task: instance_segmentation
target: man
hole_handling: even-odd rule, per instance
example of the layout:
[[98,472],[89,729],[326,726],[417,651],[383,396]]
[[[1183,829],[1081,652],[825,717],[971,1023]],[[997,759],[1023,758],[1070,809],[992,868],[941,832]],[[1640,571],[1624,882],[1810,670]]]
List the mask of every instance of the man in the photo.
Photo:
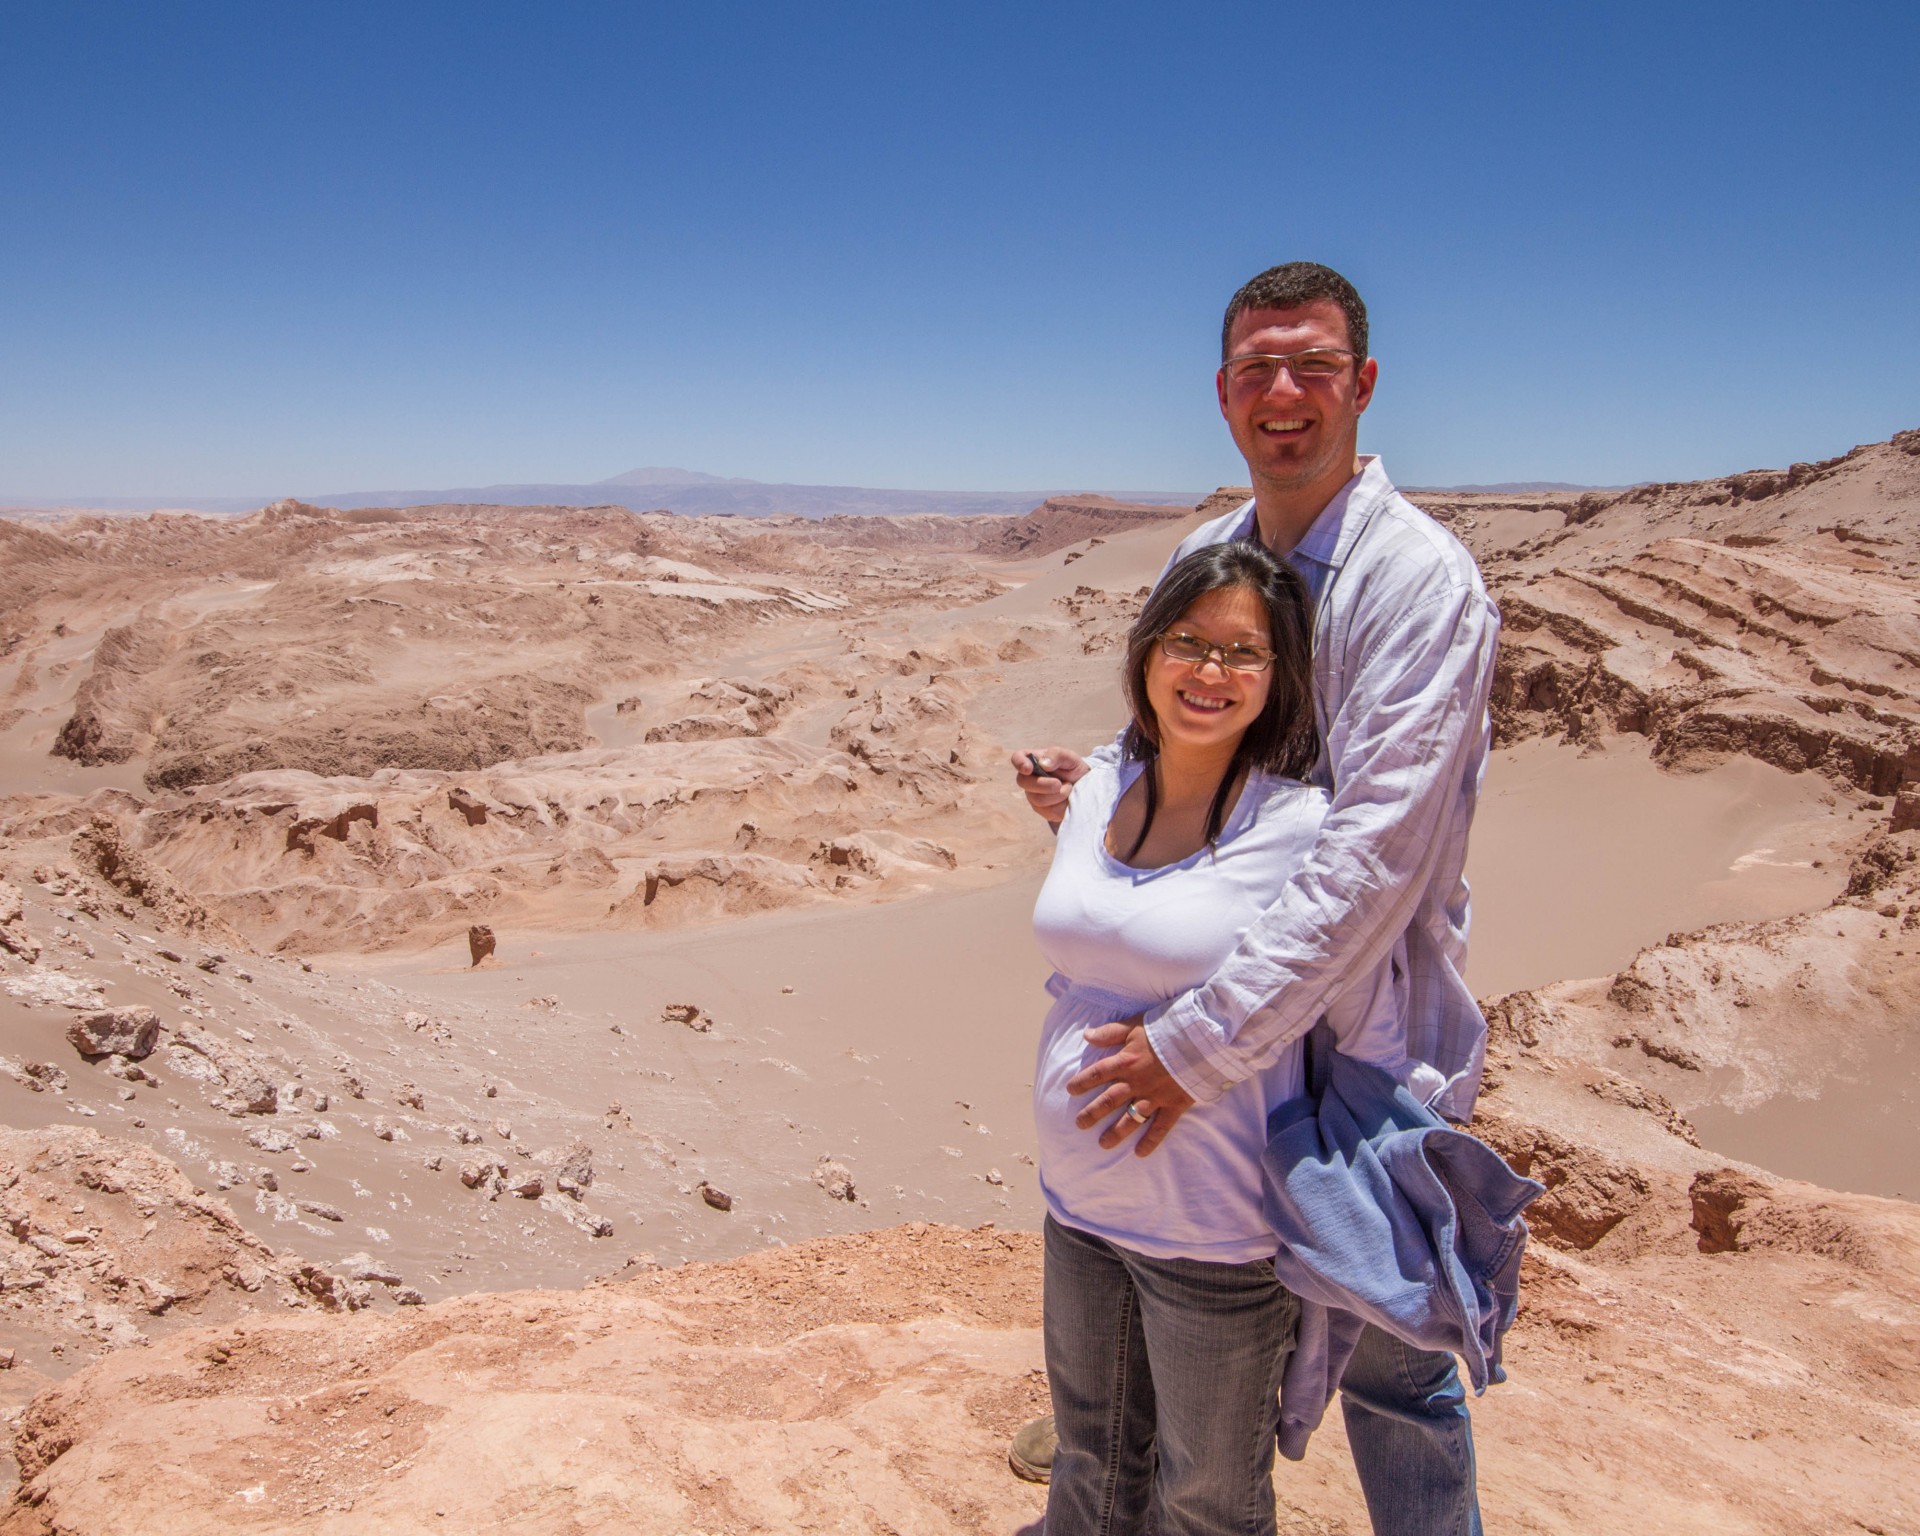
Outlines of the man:
[[[1327,267],[1299,261],[1263,271],[1236,294],[1225,315],[1218,404],[1253,480],[1253,502],[1191,533],[1172,559],[1214,542],[1256,537],[1294,566],[1313,598],[1315,695],[1325,747],[1314,777],[1333,792],[1332,806],[1308,862],[1207,983],[1140,1017],[1089,1033],[1091,1042],[1115,1049],[1068,1085],[1093,1096],[1075,1123],[1110,1147],[1138,1133],[1137,1153],[1149,1156],[1189,1110],[1197,1112],[1309,1031],[1332,996],[1406,938],[1405,1015],[1418,1092],[1450,1119],[1468,1119],[1484,1062],[1485,1024],[1463,979],[1469,912],[1462,866],[1489,743],[1487,712],[1499,618],[1470,555],[1451,535],[1397,494],[1377,459],[1357,455],[1358,425],[1377,384],[1364,305],[1350,283]],[[1341,1376],[1343,1415],[1360,1480],[1378,1536],[1480,1532],[1470,1422],[1452,1356],[1418,1351],[1369,1326]],[[1037,813],[1057,822],[1085,761],[1058,747],[1013,757],[1020,784]],[[1015,1468],[1043,1478],[1052,1453],[1050,1424],[1039,1420],[1015,1437]]]

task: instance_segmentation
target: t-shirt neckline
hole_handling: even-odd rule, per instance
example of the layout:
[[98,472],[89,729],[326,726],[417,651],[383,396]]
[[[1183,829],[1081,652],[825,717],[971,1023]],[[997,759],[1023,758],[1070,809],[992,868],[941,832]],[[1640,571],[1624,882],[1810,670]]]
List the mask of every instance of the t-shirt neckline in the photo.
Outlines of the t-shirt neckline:
[[1107,836],[1121,800],[1147,766],[1143,760],[1127,760],[1116,765],[1111,801],[1105,808],[1095,838],[1098,854],[1113,869],[1132,877],[1160,875],[1194,867],[1199,861],[1216,853],[1242,831],[1252,815],[1252,806],[1257,798],[1256,791],[1270,776],[1257,767],[1250,768],[1239,795],[1224,820],[1217,840],[1176,861],[1151,867],[1136,866],[1123,861],[1108,848]]

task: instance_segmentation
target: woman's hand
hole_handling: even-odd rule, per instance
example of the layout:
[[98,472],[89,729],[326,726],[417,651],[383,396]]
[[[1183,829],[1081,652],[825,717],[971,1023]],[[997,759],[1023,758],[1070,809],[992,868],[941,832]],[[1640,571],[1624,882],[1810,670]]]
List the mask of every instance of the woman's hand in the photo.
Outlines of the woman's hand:
[[1110,1117],[1115,1117],[1100,1135],[1100,1145],[1107,1150],[1117,1146],[1138,1128],[1142,1132],[1134,1150],[1139,1157],[1151,1154],[1194,1101],[1162,1064],[1151,1046],[1141,1015],[1131,1019],[1099,1026],[1082,1032],[1087,1042],[1097,1047],[1119,1047],[1113,1054],[1083,1069],[1066,1083],[1068,1093],[1075,1096],[1100,1088],[1104,1090],[1076,1116],[1076,1127],[1090,1131]]
[[1050,823],[1057,825],[1065,816],[1072,785],[1089,770],[1086,762],[1070,750],[1060,747],[1047,747],[1030,751],[1023,748],[1010,754],[1010,761],[1016,772],[1016,783],[1026,796],[1031,809]]

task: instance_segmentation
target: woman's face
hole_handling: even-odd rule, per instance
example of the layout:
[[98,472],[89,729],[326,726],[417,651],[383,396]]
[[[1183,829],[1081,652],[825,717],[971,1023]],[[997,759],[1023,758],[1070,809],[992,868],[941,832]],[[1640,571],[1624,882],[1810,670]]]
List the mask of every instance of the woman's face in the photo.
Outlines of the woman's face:
[[[1157,639],[1149,654],[1145,671],[1145,691],[1159,729],[1161,746],[1231,751],[1266,706],[1273,671],[1248,672],[1226,668],[1216,654],[1197,664],[1173,660]],[[1264,602],[1253,590],[1242,586],[1218,588],[1202,595],[1167,629],[1169,634],[1186,634],[1219,647],[1256,646],[1271,652],[1272,646]]]

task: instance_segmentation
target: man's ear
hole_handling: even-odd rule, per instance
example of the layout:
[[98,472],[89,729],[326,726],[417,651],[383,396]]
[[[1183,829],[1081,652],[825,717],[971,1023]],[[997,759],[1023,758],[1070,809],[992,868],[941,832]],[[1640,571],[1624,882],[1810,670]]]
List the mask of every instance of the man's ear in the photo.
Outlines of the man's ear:
[[1356,374],[1355,406],[1356,414],[1363,413],[1370,403],[1377,381],[1378,370],[1376,358],[1369,357],[1358,368]]
[[1219,407],[1223,420],[1231,420],[1228,414],[1228,396],[1226,379],[1224,367],[1216,371],[1216,390]]

